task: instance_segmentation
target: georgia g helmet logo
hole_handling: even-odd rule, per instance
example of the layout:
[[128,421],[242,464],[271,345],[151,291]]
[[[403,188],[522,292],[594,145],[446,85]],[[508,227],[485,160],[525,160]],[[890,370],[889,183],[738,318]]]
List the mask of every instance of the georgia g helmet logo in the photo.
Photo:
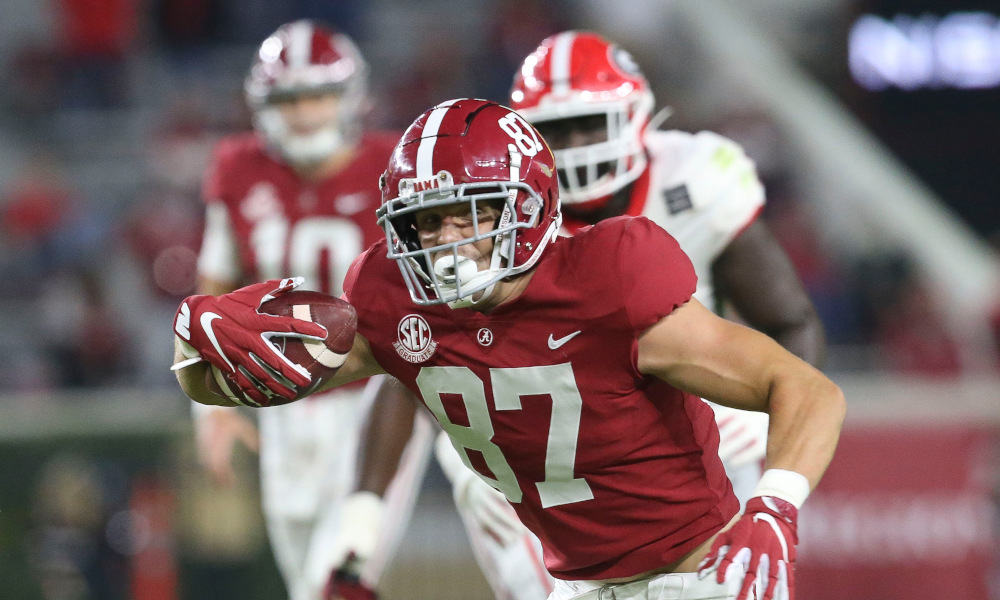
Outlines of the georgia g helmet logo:
[[641,77],[643,76],[639,66],[630,53],[626,50],[616,45],[609,46],[610,63],[629,76],[634,77]]

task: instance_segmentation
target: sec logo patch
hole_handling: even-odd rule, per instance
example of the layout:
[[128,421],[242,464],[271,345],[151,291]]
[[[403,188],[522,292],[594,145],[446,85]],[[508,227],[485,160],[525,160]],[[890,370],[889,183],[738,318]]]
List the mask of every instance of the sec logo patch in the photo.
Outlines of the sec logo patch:
[[425,362],[434,354],[437,344],[432,338],[432,334],[430,326],[422,316],[415,314],[411,314],[403,317],[400,321],[397,328],[397,341],[392,344],[399,355],[408,362],[415,363]]

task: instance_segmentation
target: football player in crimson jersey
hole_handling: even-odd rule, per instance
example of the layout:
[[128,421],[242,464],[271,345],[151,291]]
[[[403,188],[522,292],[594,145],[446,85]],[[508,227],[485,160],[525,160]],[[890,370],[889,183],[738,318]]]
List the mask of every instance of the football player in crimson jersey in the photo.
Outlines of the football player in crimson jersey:
[[[349,37],[310,20],[285,24],[262,42],[244,86],[257,131],[225,138],[218,145],[205,175],[206,227],[199,262],[200,294],[220,295],[253,281],[297,275],[304,277],[307,288],[339,296],[350,262],[383,234],[371,216],[381,201],[375,184],[398,138],[398,133],[364,132],[359,125],[367,89],[366,63]],[[259,414],[262,500],[270,542],[292,600],[319,600],[331,572],[343,563],[347,553],[354,552],[360,580],[357,598],[371,597],[382,571],[395,551],[409,517],[429,455],[431,424],[425,416],[410,424],[414,433],[392,485],[354,493],[357,443],[374,387],[361,383]],[[238,441],[256,450],[258,431],[245,415],[233,409],[195,405],[197,444],[203,465],[222,483],[232,479],[231,452]],[[397,449],[380,448],[398,457],[402,444]]]
[[[670,235],[645,217],[612,217],[567,238],[557,237],[561,216],[554,156],[537,131],[513,110],[485,100],[458,99],[442,103],[418,117],[401,139],[380,182],[384,201],[377,214],[386,238],[356,259],[345,282],[345,297],[358,311],[358,332],[353,349],[329,387],[388,372],[416,394],[441,425],[465,465],[506,497],[523,523],[542,541],[546,569],[557,579],[551,599],[615,597],[675,600],[793,598],[797,511],[831,461],[845,413],[842,391],[820,372],[761,333],[716,316],[693,297],[698,279],[690,261]],[[712,410],[701,397],[732,408],[768,412],[771,422],[765,472],[743,515],[718,454],[719,437]],[[228,402],[206,388],[204,361],[178,370],[179,385],[193,400],[210,404]],[[263,331],[247,330],[218,339],[214,346],[233,355]],[[284,366],[263,348],[260,358],[278,373]],[[271,327],[295,327],[296,319],[273,317]],[[236,304],[225,297],[214,300],[229,309]]]
[[[643,215],[670,232],[691,260],[699,280],[694,296],[705,306],[716,309],[727,300],[743,320],[815,366],[821,365],[825,352],[824,329],[790,261],[758,217],[764,205],[764,191],[750,159],[736,143],[711,132],[661,131],[650,125],[654,100],[647,81],[627,51],[594,33],[569,31],[548,37],[524,61],[511,89],[511,106],[535,126],[554,150],[564,217],[563,232],[569,235],[601,220],[620,215]],[[538,541],[514,524],[500,497],[470,474],[449,444],[437,442],[437,458],[455,486],[457,505],[483,571],[498,596],[526,600],[543,600],[549,583],[537,576]],[[738,498],[745,506],[761,477],[761,461],[765,453],[768,422],[765,413],[732,410],[712,403],[720,433],[720,455]]]

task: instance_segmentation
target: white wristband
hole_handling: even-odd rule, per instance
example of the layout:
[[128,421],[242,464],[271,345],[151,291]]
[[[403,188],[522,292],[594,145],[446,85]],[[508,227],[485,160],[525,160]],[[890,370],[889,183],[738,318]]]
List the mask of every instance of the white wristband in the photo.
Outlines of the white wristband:
[[785,500],[800,509],[810,492],[810,485],[808,479],[801,474],[794,471],[779,469],[769,469],[764,472],[755,489],[754,496],[772,496]]

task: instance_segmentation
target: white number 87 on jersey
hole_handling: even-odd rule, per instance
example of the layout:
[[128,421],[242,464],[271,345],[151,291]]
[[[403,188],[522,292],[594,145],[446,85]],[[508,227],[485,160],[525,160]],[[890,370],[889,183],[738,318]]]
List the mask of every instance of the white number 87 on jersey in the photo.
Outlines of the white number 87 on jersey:
[[[522,409],[520,396],[533,395],[549,395],[552,400],[552,415],[547,439],[545,462],[545,480],[535,483],[543,508],[575,503],[593,499],[593,492],[584,478],[574,478],[574,470],[581,413],[583,404],[570,363],[545,366],[490,369],[490,380],[497,411]],[[484,382],[469,368],[457,366],[423,367],[415,380],[428,407],[438,420],[467,467],[474,470],[466,450],[471,449],[480,452],[496,479],[480,474],[481,478],[503,494],[513,503],[521,502],[523,494],[512,469],[499,446],[492,442],[495,433],[487,404]],[[457,425],[448,418],[441,397],[442,393],[461,395],[469,420],[470,426]]]

